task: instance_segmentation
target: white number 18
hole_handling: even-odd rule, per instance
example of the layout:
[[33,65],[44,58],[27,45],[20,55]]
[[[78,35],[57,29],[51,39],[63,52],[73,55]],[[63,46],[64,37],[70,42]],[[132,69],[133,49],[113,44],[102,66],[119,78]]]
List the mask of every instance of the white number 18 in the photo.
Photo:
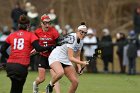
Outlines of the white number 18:
[[15,38],[14,41],[14,45],[13,49],[15,49],[22,50],[24,47],[24,39],[22,38],[18,38],[20,39]]

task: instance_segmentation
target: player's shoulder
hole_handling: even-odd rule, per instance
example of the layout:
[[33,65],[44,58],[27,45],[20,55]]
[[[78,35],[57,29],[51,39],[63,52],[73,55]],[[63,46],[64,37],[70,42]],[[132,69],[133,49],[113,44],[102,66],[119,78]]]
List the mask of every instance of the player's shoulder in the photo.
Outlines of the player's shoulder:
[[13,37],[18,36],[16,35],[20,32],[18,31],[14,31],[16,32],[10,33],[8,37],[12,37],[15,36]]
[[6,39],[11,39],[9,38],[15,37],[15,32],[11,33],[10,33]]
[[60,35],[57,30],[53,27],[51,27],[48,32],[49,33],[50,33],[54,36],[59,36]]
[[42,32],[42,28],[39,28],[35,30],[35,33],[39,33]]
[[49,28],[51,32],[58,32],[55,27],[51,27]]
[[66,38],[68,38],[68,41],[72,43],[71,44],[75,42],[76,38],[76,33],[71,33],[67,35]]
[[70,33],[67,35],[71,35],[75,36],[77,34],[75,33]]
[[76,38],[76,33],[71,33],[67,35],[67,36],[71,37]]

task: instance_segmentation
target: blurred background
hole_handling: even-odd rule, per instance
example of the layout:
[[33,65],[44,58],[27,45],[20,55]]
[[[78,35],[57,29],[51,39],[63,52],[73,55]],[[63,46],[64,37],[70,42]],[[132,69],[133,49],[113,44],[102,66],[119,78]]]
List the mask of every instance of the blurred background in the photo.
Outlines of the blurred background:
[[20,2],[20,5],[22,9],[26,9],[26,7],[29,7],[34,6],[39,14],[39,16],[40,16],[45,13],[48,13],[51,8],[54,8],[56,14],[59,18],[58,17],[59,24],[63,29],[66,24],[70,24],[72,27],[76,27],[81,21],[85,21],[89,27],[93,27],[97,29],[99,34],[100,34],[100,30],[105,27],[109,27],[111,31],[111,33],[115,33],[117,31],[123,30],[127,30],[127,31],[133,27],[132,22],[134,11],[134,10],[139,4],[140,3],[139,0],[40,0],[0,0],[0,26],[7,25],[11,27],[12,25],[12,20],[10,16],[11,14],[12,9],[15,7],[17,1]]

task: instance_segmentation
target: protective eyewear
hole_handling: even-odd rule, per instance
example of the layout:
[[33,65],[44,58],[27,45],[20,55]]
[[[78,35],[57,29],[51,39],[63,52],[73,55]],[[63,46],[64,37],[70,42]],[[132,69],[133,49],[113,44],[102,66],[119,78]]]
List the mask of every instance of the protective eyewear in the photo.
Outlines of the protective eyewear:
[[44,21],[42,23],[45,25],[50,24],[52,23]]
[[83,35],[87,35],[87,32],[80,30],[80,34]]

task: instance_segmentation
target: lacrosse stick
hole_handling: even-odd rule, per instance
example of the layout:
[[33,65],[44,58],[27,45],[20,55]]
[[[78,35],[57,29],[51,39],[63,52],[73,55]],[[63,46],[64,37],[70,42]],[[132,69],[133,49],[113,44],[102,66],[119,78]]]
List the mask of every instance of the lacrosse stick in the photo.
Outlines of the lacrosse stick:
[[[80,76],[82,73],[82,72],[86,66],[85,64],[81,69],[79,73]],[[87,61],[87,63],[91,62],[89,61],[91,60]]]
[[[95,53],[92,58],[91,60],[87,61],[89,63],[92,59],[92,61],[96,61],[97,58],[101,58],[101,52],[102,54],[101,49],[97,49],[96,48]],[[84,69],[85,69],[86,65],[82,67],[79,73],[80,76],[82,72]]]

